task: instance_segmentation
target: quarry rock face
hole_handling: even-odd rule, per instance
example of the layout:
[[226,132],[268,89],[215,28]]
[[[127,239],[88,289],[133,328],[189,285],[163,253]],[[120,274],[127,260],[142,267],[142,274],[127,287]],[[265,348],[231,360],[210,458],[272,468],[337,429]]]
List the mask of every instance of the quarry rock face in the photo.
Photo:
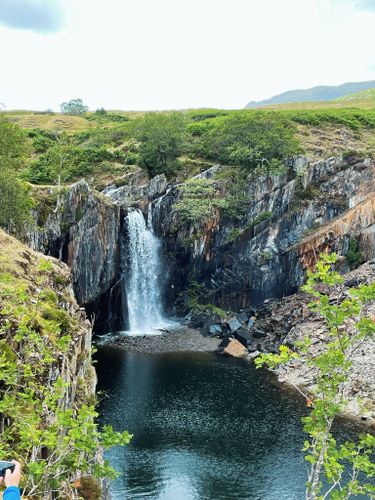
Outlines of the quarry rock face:
[[[169,302],[174,302],[174,295],[188,288],[191,281],[203,283],[205,300],[222,308],[236,311],[261,303],[268,298],[278,298],[296,292],[304,280],[306,270],[313,266],[319,253],[333,251],[343,256],[347,253],[351,239],[355,239],[364,260],[374,258],[374,199],[375,195],[374,184],[375,166],[370,160],[346,159],[336,157],[310,164],[307,158],[299,156],[291,160],[288,172],[280,175],[260,176],[249,182],[246,189],[251,201],[245,215],[238,221],[229,220],[217,210],[216,215],[203,225],[183,224],[173,208],[180,195],[178,185],[158,200],[158,210],[154,217],[155,229],[163,240],[165,255],[169,256],[170,270]],[[345,272],[349,270],[348,264],[343,259],[341,271]],[[234,239],[228,238],[234,230],[238,233]]]
[[[83,180],[69,187],[67,191],[54,198],[55,204],[41,226],[40,221],[40,212],[45,204],[49,202],[50,192],[45,193],[45,199],[34,214],[35,224],[28,228],[26,240],[33,249],[58,258],[70,266],[72,273],[72,283],[77,301],[82,305],[96,304],[99,299],[108,292],[117,280],[119,249],[119,233],[121,225],[120,208],[105,197],[93,192],[85,181]],[[103,310],[103,316],[107,312]]]
[[[139,171],[129,174],[123,186],[110,186],[101,193],[94,192],[84,180],[73,185],[51,202],[47,217],[41,223],[43,203],[35,210],[35,224],[28,229],[27,239],[32,248],[59,258],[70,265],[75,293],[78,301],[97,317],[97,325],[102,319],[110,317],[112,331],[120,326],[118,310],[124,305],[124,287],[118,286],[121,273],[120,252],[126,252],[127,243],[122,230],[124,218],[129,207],[139,207],[147,217],[151,217],[154,232],[160,239],[165,283],[163,300],[167,309],[179,313],[188,310],[188,298],[183,299],[193,281],[202,287],[199,300],[203,303],[234,311],[248,310],[271,298],[280,298],[296,292],[305,279],[306,271],[314,266],[319,253],[333,251],[344,257],[354,239],[363,261],[375,258],[375,214],[374,164],[367,159],[335,157],[312,163],[303,155],[291,159],[286,171],[278,175],[253,176],[245,185],[246,195],[250,201],[240,219],[229,218],[216,209],[212,217],[201,224],[185,223],[180,217],[174,205],[182,198],[179,185],[169,185],[164,175],[157,176],[150,181]],[[203,179],[217,180],[215,176],[229,167],[216,165],[197,176]],[[340,270],[345,273],[351,268],[345,259],[340,259]],[[183,303],[183,309],[175,308],[177,303]]]

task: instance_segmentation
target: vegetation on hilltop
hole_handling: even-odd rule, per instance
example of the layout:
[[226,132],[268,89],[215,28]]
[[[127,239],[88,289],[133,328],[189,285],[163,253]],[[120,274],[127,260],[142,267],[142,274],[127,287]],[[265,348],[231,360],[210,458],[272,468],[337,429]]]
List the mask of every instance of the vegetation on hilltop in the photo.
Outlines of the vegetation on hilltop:
[[[341,109],[295,110],[291,109],[278,111],[201,109],[182,112],[146,113],[115,113],[100,109],[93,113],[87,113],[83,116],[2,113],[1,127],[3,137],[9,135],[9,147],[15,150],[8,158],[5,143],[0,143],[1,166],[0,183],[4,200],[9,198],[8,207],[16,206],[21,208],[21,215],[12,214],[12,224],[20,224],[28,206],[27,185],[22,181],[43,185],[56,185],[74,182],[84,177],[95,187],[102,188],[109,183],[117,183],[136,167],[145,169],[150,176],[163,173],[172,179],[183,181],[215,162],[239,168],[232,174],[245,176],[254,172],[263,173],[276,172],[287,167],[284,159],[307,150],[310,155],[315,150],[321,155],[337,154],[347,149],[371,150],[375,145],[375,110]],[[63,131],[49,120],[62,121],[72,119]],[[0,225],[5,226],[10,220],[10,209],[7,214],[0,219]],[[11,121],[21,116],[25,131]],[[80,120],[79,128],[74,120]],[[12,162],[12,168],[7,167]]]

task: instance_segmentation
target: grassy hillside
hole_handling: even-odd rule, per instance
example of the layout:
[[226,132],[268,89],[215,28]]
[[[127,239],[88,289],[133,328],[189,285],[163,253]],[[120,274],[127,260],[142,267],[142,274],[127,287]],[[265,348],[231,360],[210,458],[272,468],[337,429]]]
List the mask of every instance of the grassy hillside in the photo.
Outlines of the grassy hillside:
[[326,101],[315,101],[311,102],[307,101],[286,103],[280,104],[275,104],[264,106],[266,109],[283,110],[311,110],[334,109],[343,109],[354,108],[366,110],[375,110],[375,88],[371,88],[360,92],[347,95],[334,100]]
[[[375,109],[364,109],[348,108],[348,103],[368,102],[374,98],[375,90],[343,98],[336,102],[332,109],[329,102],[325,108],[309,109],[315,103],[303,103],[300,108],[296,105],[279,109],[255,110],[234,110],[200,109],[177,112],[170,111],[159,113],[119,112],[88,113],[82,117],[21,111],[7,112],[1,114],[4,120],[22,128],[26,146],[21,163],[15,168],[23,179],[33,184],[52,185],[58,183],[69,184],[84,177],[98,190],[114,182],[120,184],[126,181],[128,175],[139,167],[152,176],[164,172],[170,179],[183,180],[216,163],[238,166],[248,172],[283,168],[285,158],[292,155],[305,153],[317,160],[353,149],[371,154],[375,147]],[[10,135],[4,128],[4,136]]]
[[375,88],[375,80],[371,81],[347,83],[336,86],[319,86],[306,89],[291,90],[262,101],[248,103],[247,108],[257,108],[282,104],[301,103],[308,102],[331,101],[355,93],[361,92],[371,88]]

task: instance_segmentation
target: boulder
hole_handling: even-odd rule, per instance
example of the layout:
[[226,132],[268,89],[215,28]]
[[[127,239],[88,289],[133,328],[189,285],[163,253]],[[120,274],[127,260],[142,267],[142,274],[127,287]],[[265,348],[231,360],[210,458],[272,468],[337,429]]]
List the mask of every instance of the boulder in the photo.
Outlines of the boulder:
[[223,353],[225,355],[237,358],[243,358],[247,356],[248,355],[248,351],[247,350],[238,340],[234,339],[229,339],[229,341],[226,347],[224,348]]
[[241,328],[234,333],[235,338],[242,344],[247,347],[253,343],[253,338],[250,333],[246,330],[242,328]]
[[209,327],[209,333],[212,335],[220,335],[222,332],[222,328],[220,324],[214,324]]
[[240,328],[241,328],[241,324],[235,316],[228,321],[227,320],[227,324],[231,332],[233,333]]
[[265,338],[267,333],[260,329],[255,329],[252,333],[253,337],[258,338],[256,339]]
[[223,350],[225,348],[226,348],[232,339],[231,337],[225,337],[221,342],[218,347]]
[[252,318],[251,317],[248,321],[247,327],[249,330],[253,327],[254,323],[254,319]]
[[248,320],[248,316],[245,312],[241,312],[241,313],[237,315],[237,317],[238,321],[242,323],[246,323]]

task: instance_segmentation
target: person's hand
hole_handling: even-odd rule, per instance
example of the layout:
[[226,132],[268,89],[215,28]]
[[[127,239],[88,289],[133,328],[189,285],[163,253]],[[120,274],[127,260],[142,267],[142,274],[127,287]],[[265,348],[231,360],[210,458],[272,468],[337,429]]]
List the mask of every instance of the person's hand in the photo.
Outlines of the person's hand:
[[13,473],[9,468],[5,472],[5,477],[1,477],[0,480],[0,485],[5,484],[6,487],[13,486],[14,486],[18,487],[20,482],[21,474],[21,468],[20,463],[14,460],[12,460],[12,462],[15,466]]

